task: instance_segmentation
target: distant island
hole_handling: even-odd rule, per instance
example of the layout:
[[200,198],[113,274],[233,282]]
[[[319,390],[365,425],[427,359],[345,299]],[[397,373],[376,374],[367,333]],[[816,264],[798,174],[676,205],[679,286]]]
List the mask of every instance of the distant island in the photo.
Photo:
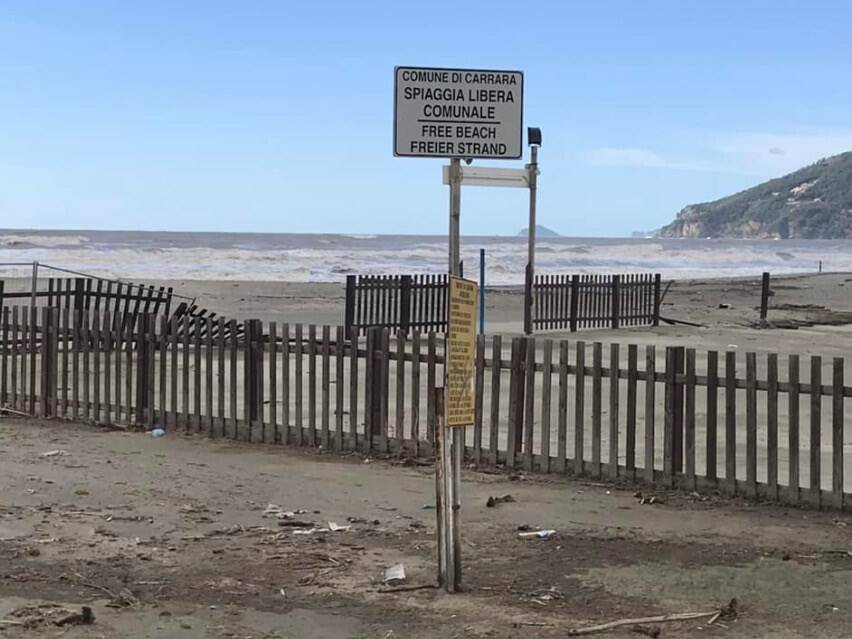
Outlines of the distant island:
[[[537,224],[535,227],[536,237],[561,237],[561,235],[555,231],[551,229],[541,225]],[[524,227],[518,234],[519,237],[526,237],[528,234],[528,227]]]
[[658,236],[666,238],[736,238],[761,239],[852,239],[852,152],[846,152],[820,161],[787,175],[713,202],[689,205],[678,213],[675,220],[659,230]]

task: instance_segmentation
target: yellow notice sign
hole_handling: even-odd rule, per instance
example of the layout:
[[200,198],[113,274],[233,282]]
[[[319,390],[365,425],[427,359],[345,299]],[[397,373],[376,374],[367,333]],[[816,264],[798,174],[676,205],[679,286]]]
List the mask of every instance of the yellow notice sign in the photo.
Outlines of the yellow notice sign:
[[449,288],[449,302],[448,333],[446,339],[446,382],[447,426],[452,427],[473,425],[475,408],[474,381],[476,337],[477,286],[474,282],[456,277],[450,277]]

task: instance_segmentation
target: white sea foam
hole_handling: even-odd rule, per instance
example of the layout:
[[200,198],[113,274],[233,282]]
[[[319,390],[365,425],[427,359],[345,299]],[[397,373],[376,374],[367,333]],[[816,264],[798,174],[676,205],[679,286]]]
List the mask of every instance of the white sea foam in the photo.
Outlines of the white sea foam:
[[0,235],[0,248],[25,247],[29,246],[42,247],[52,247],[81,245],[88,242],[89,238],[85,236],[71,235],[29,234],[9,234],[7,235]]
[[[35,261],[105,276],[136,280],[214,280],[342,282],[346,274],[443,273],[446,269],[446,240],[437,237],[327,236],[268,235],[150,234],[87,232],[87,236],[0,233],[0,262]],[[852,242],[590,239],[559,239],[538,242],[536,271],[543,274],[660,272],[667,279],[755,275],[765,270],[778,274],[816,271],[821,259],[826,270],[852,271]],[[486,281],[493,285],[521,285],[527,259],[525,238],[463,238],[461,250],[467,276],[478,276],[480,246],[486,249]],[[26,275],[27,268],[0,268],[0,276]]]

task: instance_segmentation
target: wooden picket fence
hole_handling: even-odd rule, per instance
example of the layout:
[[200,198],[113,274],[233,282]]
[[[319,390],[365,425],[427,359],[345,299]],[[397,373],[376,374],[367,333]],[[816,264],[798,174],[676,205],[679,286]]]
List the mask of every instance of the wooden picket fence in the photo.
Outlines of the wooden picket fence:
[[37,306],[68,308],[73,311],[78,310],[109,312],[123,315],[156,314],[161,313],[169,315],[174,291],[171,287],[156,287],[92,277],[38,278],[35,293],[31,289],[14,291],[6,289],[4,280],[0,280],[0,307],[17,305],[30,303],[34,299]]
[[426,275],[347,275],[344,322],[346,338],[365,334],[368,329],[378,327],[394,330],[401,330],[407,333],[412,330],[445,332],[447,324],[447,288],[448,276],[444,274]]
[[[844,409],[852,388],[845,386],[844,360],[809,357],[807,377],[800,376],[800,357],[684,349],[591,344],[580,341],[515,338],[478,336],[475,383],[478,400],[474,424],[466,430],[466,454],[474,463],[706,491],[848,510],[852,451],[847,445],[852,424]],[[370,330],[365,338],[346,340],[344,327],[248,322],[244,333],[224,331],[225,319],[147,317],[132,328],[115,314],[71,313],[65,309],[6,309],[0,329],[0,404],[35,415],[190,432],[231,439],[416,456],[431,456],[435,425],[433,391],[443,377],[443,346],[434,332]],[[206,330],[179,330],[181,321],[207,325]],[[33,348],[32,335],[43,336]]]
[[569,329],[573,332],[580,328],[618,328],[624,326],[659,325],[661,274],[599,275],[543,275],[536,275],[532,285],[533,289],[532,328],[537,330],[558,329]]

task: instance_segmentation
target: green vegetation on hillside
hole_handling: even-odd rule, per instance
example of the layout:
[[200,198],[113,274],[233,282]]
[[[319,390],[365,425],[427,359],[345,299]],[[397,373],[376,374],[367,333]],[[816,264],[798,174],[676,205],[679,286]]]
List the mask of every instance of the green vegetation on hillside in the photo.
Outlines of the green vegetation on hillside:
[[852,238],[852,151],[818,161],[818,162],[788,175],[764,183],[736,194],[712,202],[690,205],[681,210],[674,221],[658,231],[661,237],[820,239]]

